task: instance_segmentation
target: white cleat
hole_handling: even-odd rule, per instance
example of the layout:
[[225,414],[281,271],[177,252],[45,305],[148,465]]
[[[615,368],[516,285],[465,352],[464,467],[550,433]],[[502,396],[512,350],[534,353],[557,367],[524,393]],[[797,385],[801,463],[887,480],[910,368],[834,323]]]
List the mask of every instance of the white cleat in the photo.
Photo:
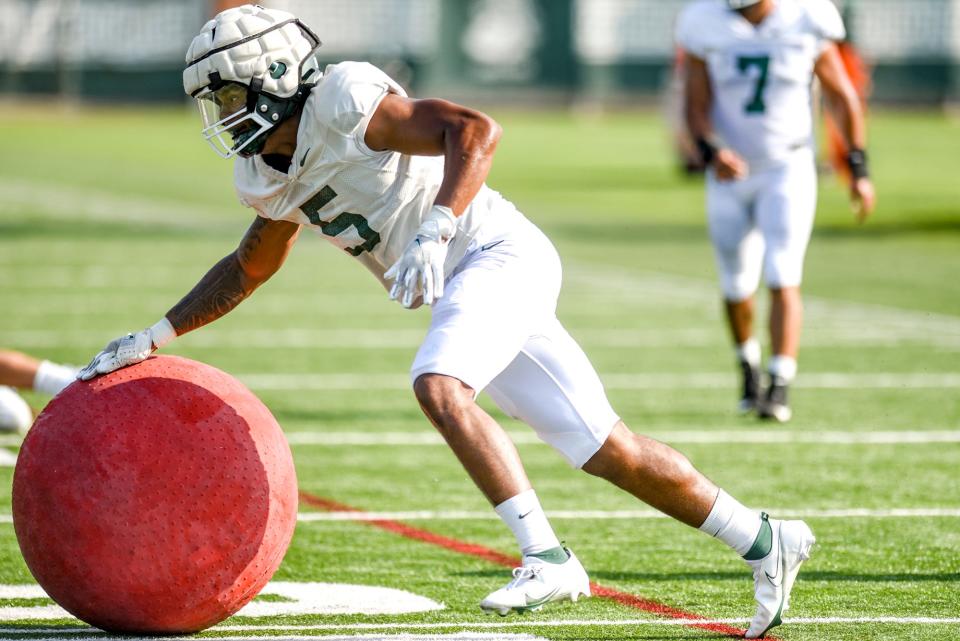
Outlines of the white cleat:
[[12,387],[0,386],[0,432],[24,432],[31,426],[33,419],[32,412],[24,399]]
[[801,565],[809,558],[811,549],[816,540],[810,528],[802,521],[783,521],[769,518],[763,513],[763,521],[768,521],[772,534],[772,544],[769,554],[758,560],[747,561],[753,570],[755,587],[755,598],[758,604],[756,613],[745,635],[749,639],[762,638],[772,628],[782,624],[781,616],[789,607],[790,594]]
[[758,403],[758,414],[760,418],[774,420],[780,423],[785,423],[790,421],[792,417],[792,411],[788,403],[788,384],[784,379],[773,376],[765,398]]
[[583,567],[577,558],[570,550],[566,550],[569,556],[566,562],[560,564],[548,563],[536,557],[528,556],[523,558],[523,566],[513,569],[513,578],[506,586],[495,591],[482,600],[480,604],[481,609],[488,614],[495,612],[501,616],[506,616],[512,611],[519,614],[538,610],[548,603],[563,600],[577,601],[579,596],[591,596],[589,579]]

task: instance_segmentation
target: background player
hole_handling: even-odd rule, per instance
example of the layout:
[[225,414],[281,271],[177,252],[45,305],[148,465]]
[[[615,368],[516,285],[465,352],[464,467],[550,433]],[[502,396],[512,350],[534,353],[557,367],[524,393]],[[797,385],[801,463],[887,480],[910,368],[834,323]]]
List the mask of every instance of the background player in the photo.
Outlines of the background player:
[[[844,68],[835,43],[846,36],[841,17],[830,0],[699,0],[687,6],[678,18],[676,39],[686,53],[685,113],[688,127],[707,166],[707,209],[710,235],[714,246],[727,315],[743,377],[740,411],[758,410],[760,416],[783,422],[792,418],[786,392],[796,373],[802,314],[800,290],[804,257],[813,224],[817,193],[811,87],[811,77],[819,78],[827,106],[834,109],[849,150],[847,161],[852,175],[851,194],[858,219],[862,222],[874,209],[875,198],[867,167],[865,126],[860,99]],[[771,293],[770,330],[773,355],[768,364],[770,382],[764,394],[760,393],[761,348],[753,333],[754,298],[762,270]]]
[[32,411],[24,399],[17,393],[16,389],[32,390],[42,394],[53,396],[75,380],[77,369],[38,359],[23,353],[9,350],[0,350],[0,431],[26,431],[34,421]]
[[[153,350],[228,313],[280,268],[303,226],[311,228],[364,264],[405,307],[432,304],[432,322],[411,369],[413,388],[420,405],[516,538],[524,560],[511,581],[482,600],[481,608],[503,614],[536,609],[549,602],[590,594],[589,579],[576,557],[559,543],[530,483],[514,446],[500,425],[475,402],[484,389],[504,411],[527,422],[574,466],[606,479],[667,514],[724,541],[746,559],[753,569],[758,608],[747,635],[755,638],[779,623],[797,573],[815,540],[805,522],[773,520],[743,506],[698,472],[682,454],[659,442],[631,433],[614,411],[589,360],[555,317],[561,265],[551,242],[508,201],[484,184],[501,131],[485,114],[442,100],[410,100],[398,84],[370,64],[349,62],[329,66],[321,75],[314,54],[320,40],[290,14],[249,5],[219,14],[190,45],[184,77],[185,91],[198,99],[205,124],[203,135],[223,157],[235,157],[235,186],[243,202],[258,212],[238,249],[224,258],[152,328],[114,340],[80,373],[84,380],[144,360]],[[318,288],[336,274],[312,274],[309,284]]]

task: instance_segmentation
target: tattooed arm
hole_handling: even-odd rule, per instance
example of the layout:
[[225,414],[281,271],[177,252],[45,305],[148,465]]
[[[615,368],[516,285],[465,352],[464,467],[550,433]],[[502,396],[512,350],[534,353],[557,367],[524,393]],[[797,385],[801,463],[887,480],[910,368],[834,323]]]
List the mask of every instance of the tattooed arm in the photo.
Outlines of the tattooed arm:
[[247,231],[236,250],[219,261],[182,300],[165,315],[178,335],[194,330],[221,317],[230,311],[268,279],[281,267],[299,234],[300,226],[290,222],[269,220],[258,216]]
[[153,351],[162,347],[178,336],[216,320],[231,310],[274,274],[284,262],[299,233],[300,226],[291,222],[269,220],[258,217],[249,228],[236,251],[225,257],[212,268],[191,291],[157,323],[135,334],[131,333],[113,340],[90,361],[78,374],[78,379],[87,380],[145,360]]

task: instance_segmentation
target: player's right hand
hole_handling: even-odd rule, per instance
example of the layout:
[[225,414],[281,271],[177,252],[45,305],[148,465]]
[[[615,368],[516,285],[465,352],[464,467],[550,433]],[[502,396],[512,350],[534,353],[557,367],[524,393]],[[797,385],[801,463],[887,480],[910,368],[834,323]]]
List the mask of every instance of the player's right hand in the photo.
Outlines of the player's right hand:
[[875,208],[876,202],[876,196],[874,187],[872,181],[865,177],[854,180],[851,186],[851,197],[853,209],[858,222],[861,223],[865,222]]
[[716,177],[719,181],[727,181],[738,180],[746,177],[748,173],[748,167],[746,162],[737,154],[733,150],[726,148],[722,148],[717,150],[711,164],[714,170]]
[[385,279],[394,281],[389,293],[390,299],[399,301],[405,308],[412,308],[417,298],[417,294],[421,292],[423,304],[431,305],[443,295],[444,281],[444,266],[449,241],[456,231],[457,219],[449,207],[435,205],[424,218],[416,235],[401,256],[384,275]]
[[78,373],[77,378],[85,381],[93,378],[142,361],[149,357],[155,348],[150,329],[148,328],[135,334],[131,333],[113,340],[100,352]]

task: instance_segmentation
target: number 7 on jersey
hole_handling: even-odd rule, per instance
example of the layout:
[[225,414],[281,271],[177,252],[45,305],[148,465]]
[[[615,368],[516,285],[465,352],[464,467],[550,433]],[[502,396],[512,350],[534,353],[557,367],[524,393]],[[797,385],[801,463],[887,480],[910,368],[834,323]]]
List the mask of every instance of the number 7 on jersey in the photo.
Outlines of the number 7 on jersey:
[[746,113],[757,114],[765,113],[766,107],[764,99],[764,93],[767,85],[769,68],[770,56],[766,55],[760,55],[756,56],[739,56],[737,59],[737,67],[741,74],[746,74],[751,67],[756,67],[758,71],[754,93],[752,98],[744,107]]

